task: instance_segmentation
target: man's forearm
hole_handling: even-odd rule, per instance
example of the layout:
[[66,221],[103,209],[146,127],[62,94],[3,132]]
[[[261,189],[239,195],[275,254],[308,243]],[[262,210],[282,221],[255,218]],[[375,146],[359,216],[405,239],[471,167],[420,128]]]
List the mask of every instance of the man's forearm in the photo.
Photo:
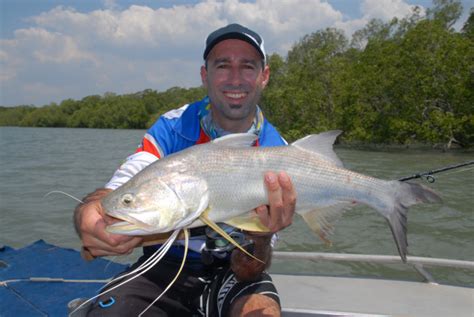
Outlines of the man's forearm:
[[273,234],[247,233],[246,235],[248,239],[253,241],[253,255],[263,262],[260,262],[250,257],[237,249],[233,251],[231,259],[231,267],[239,281],[250,281],[258,278],[263,271],[271,265],[271,257],[272,251],[271,242]]
[[272,250],[271,241],[274,234],[272,233],[254,233],[246,232],[247,239],[252,240],[254,248],[253,255],[265,263],[265,268],[269,267],[271,263],[271,258]]

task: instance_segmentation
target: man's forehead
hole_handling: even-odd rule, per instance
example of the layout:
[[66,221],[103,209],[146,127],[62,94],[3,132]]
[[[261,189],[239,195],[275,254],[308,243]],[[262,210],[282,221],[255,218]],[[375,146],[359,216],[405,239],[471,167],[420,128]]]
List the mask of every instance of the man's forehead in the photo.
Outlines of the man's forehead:
[[221,60],[224,59],[228,60],[235,59],[240,59],[248,61],[259,61],[262,59],[257,49],[245,41],[237,39],[228,39],[222,41],[215,45],[209,53],[208,59],[217,59]]

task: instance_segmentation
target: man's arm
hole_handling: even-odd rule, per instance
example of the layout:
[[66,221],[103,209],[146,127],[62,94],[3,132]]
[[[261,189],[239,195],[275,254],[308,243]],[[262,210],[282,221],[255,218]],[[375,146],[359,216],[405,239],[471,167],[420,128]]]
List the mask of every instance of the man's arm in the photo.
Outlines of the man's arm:
[[88,194],[83,200],[84,203],[77,206],[74,213],[74,222],[76,231],[82,241],[84,250],[83,257],[89,259],[97,256],[118,255],[131,253],[143,240],[142,238],[111,234],[105,230],[106,226],[116,221],[106,215],[100,200],[111,191],[121,186],[140,171],[144,168],[159,158],[143,149],[138,152],[129,156],[126,160],[115,172],[110,181],[106,184],[106,188],[98,189],[92,193]]
[[[77,206],[74,213],[74,221],[76,230],[82,241],[85,249],[93,256],[101,256],[127,254],[133,251],[133,249],[142,243],[143,238],[112,234],[109,233],[105,230],[106,226],[114,222],[114,220],[106,215],[101,204],[101,198],[108,194],[112,190],[103,188],[105,189],[99,189],[83,198],[84,203]],[[267,187],[269,200],[269,205],[260,207],[256,210],[262,222],[270,229],[272,233],[277,232],[290,225],[292,222],[296,200],[296,194],[292,184],[287,174],[283,172],[278,175],[270,172],[265,175],[265,183]],[[254,242],[254,251],[256,256],[264,261],[269,263],[271,256],[271,234],[263,235],[250,233],[250,237]],[[232,261],[234,266],[249,267],[245,270],[241,270],[249,279],[253,276],[257,276],[267,267],[256,261],[253,262],[242,255],[236,255],[234,260]]]
[[271,245],[271,241],[273,234],[291,225],[296,205],[296,193],[292,183],[288,175],[284,172],[280,172],[278,175],[272,172],[265,173],[265,182],[268,193],[269,205],[260,206],[256,210],[262,223],[270,229],[270,233],[258,233],[248,232],[246,236],[254,242],[254,255],[265,263],[258,262],[258,261],[245,255],[241,250],[234,249],[231,260],[231,267],[239,280],[244,281],[249,281],[258,277],[264,270],[270,266],[272,249]]
[[111,189],[101,188],[87,195],[83,200],[84,203],[78,205],[74,212],[74,223],[77,232],[82,241],[84,249],[94,257],[99,256],[118,255],[131,253],[135,247],[141,243],[143,239],[139,237],[126,236],[122,235],[110,234],[105,230],[106,226],[114,222],[114,220],[106,215],[101,203],[101,199],[109,193]]

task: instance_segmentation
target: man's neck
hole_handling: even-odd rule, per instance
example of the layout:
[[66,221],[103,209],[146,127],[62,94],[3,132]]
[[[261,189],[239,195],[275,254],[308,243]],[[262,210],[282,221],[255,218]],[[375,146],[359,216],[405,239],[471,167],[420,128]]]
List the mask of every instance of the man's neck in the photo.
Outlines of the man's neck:
[[255,118],[255,113],[247,118],[240,120],[227,120],[217,115],[215,115],[215,112],[212,112],[212,121],[213,119],[215,125],[224,130],[228,132],[235,133],[245,133],[251,128]]

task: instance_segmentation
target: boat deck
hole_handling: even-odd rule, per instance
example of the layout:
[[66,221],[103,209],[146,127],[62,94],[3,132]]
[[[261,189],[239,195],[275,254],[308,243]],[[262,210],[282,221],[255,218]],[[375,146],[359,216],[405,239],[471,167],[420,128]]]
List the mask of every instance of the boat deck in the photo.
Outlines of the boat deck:
[[314,276],[301,276],[272,274],[273,279],[277,286],[284,309],[284,316],[355,316],[359,314],[365,316],[428,316],[432,317],[441,316],[474,316],[474,289],[418,282],[399,281],[376,279]]
[[[293,317],[322,316],[443,316],[474,317],[474,288],[442,285],[434,283],[400,281],[379,279],[271,274],[279,291],[283,309],[283,316]],[[17,250],[7,247],[0,248],[0,316],[66,316],[68,312],[67,304],[76,298],[91,298],[104,283],[104,280],[124,270],[126,266],[101,259],[88,262],[82,260],[78,251],[54,246],[40,240],[29,246]],[[458,261],[449,261],[454,267],[474,268],[474,262]],[[275,252],[275,256],[282,258],[287,257],[297,261],[298,256],[294,254]],[[434,261],[424,258],[417,260],[417,266],[422,261]],[[302,253],[302,257],[316,256]],[[317,254],[318,258],[328,256]],[[426,280],[431,280],[430,276],[426,275]]]

